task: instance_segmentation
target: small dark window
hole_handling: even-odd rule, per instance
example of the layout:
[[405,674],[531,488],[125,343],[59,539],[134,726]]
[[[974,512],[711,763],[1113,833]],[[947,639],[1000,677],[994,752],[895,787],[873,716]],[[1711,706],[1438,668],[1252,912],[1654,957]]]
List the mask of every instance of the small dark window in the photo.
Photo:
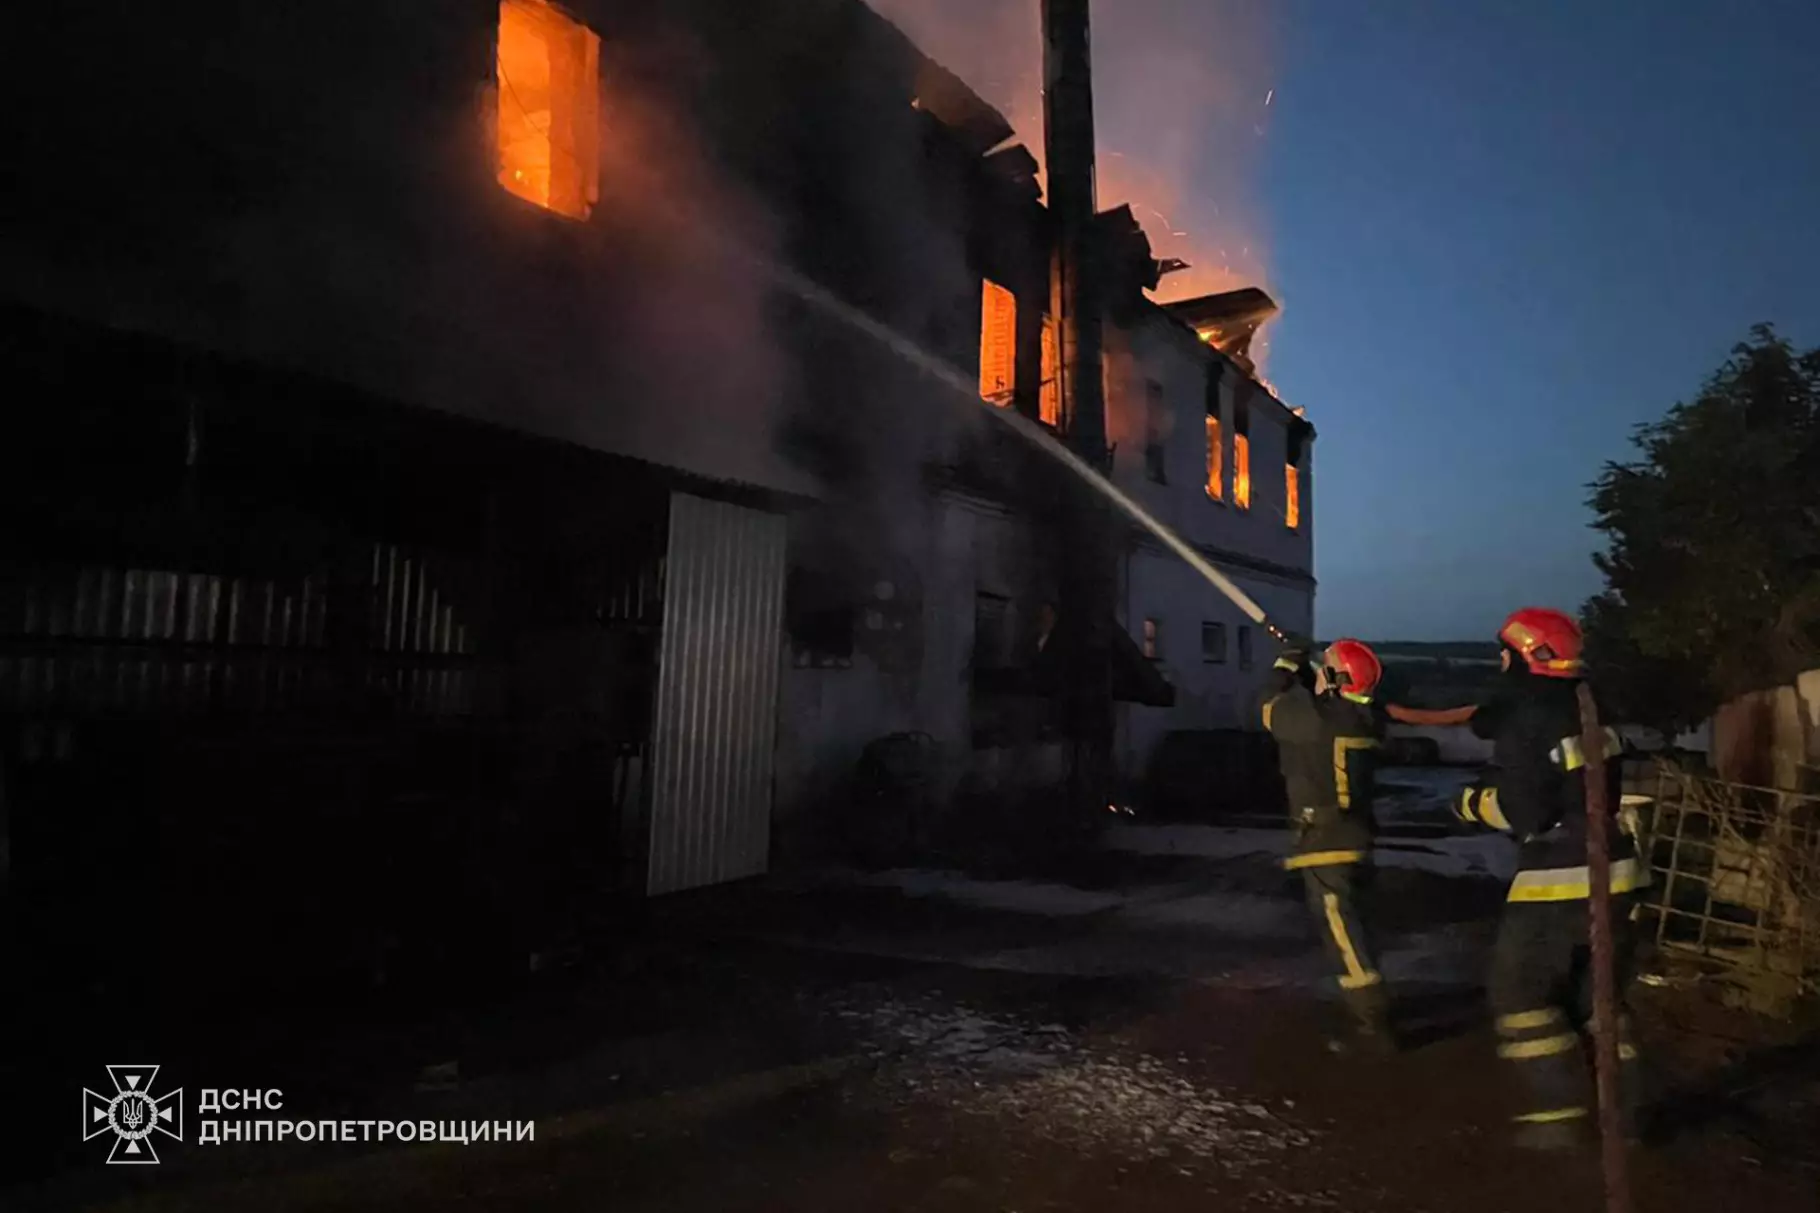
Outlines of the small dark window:
[[1165,460],[1166,412],[1163,388],[1161,384],[1153,380],[1146,382],[1145,451],[1145,468],[1147,477],[1155,483],[1166,483]]
[[1225,663],[1227,659],[1227,640],[1225,624],[1217,622],[1204,622],[1202,626],[1201,639],[1204,663]]
[[976,670],[1003,670],[1011,664],[1012,652],[1010,621],[1010,603],[1007,597],[987,593],[976,593],[975,608],[973,665]]
[[1252,645],[1252,628],[1247,625],[1240,625],[1238,629],[1237,645],[1238,649],[1238,663],[1241,669],[1251,669],[1253,660]]

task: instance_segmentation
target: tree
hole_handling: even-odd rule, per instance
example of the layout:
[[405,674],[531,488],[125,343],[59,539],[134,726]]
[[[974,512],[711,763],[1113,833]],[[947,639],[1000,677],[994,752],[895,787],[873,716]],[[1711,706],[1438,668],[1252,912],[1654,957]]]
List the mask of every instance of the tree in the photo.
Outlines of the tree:
[[1694,724],[1737,693],[1784,683],[1820,663],[1820,348],[1799,354],[1768,325],[1757,325],[1691,403],[1677,404],[1662,420],[1640,426],[1632,440],[1642,457],[1631,463],[1608,462],[1588,501],[1610,546],[1594,558],[1607,587],[1586,605],[1584,621],[1594,676],[1619,712],[1638,722],[1669,730]]

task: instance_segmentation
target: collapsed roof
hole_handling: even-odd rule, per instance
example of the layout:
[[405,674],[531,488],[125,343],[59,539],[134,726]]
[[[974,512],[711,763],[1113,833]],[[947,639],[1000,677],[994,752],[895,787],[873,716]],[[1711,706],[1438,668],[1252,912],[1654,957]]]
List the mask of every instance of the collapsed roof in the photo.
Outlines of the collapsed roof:
[[1198,336],[1240,365],[1249,374],[1255,374],[1255,365],[1250,355],[1251,341],[1260,327],[1279,312],[1279,305],[1262,288],[1247,287],[1164,304],[1166,310],[1194,329]]
[[915,104],[954,131],[973,156],[983,156],[1014,136],[1014,129],[1004,115],[984,101],[955,74],[925,56],[919,56],[914,76]]

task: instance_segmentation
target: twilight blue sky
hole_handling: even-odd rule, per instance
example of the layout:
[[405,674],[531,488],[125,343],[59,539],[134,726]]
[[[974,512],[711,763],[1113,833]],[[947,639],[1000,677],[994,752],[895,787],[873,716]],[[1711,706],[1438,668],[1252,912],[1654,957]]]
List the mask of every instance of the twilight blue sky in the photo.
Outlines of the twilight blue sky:
[[1289,400],[1306,405],[1318,426],[1316,532],[1320,633],[1427,639],[1488,636],[1509,608],[1531,602],[1572,609],[1598,586],[1583,487],[1609,458],[1629,458],[1629,430],[1691,395],[1754,321],[1769,320],[1799,345],[1820,344],[1820,11],[1814,0],[1745,0],[1728,19],[1718,4],[1643,0],[1528,0],[1524,3],[1299,0],[1276,23],[1275,98],[1256,191],[1270,229],[1272,283],[1287,305],[1271,336],[1270,375]]
[[[1607,460],[1629,458],[1631,429],[1692,395],[1754,323],[1768,320],[1799,345],[1820,344],[1820,0],[1248,0],[1096,0],[1092,7],[1100,205],[1131,202],[1159,255],[1187,257],[1196,272],[1164,280],[1164,298],[1262,281],[1285,307],[1267,331],[1269,378],[1317,424],[1315,513],[1319,633],[1405,639],[1485,638],[1515,605],[1577,606],[1598,587],[1585,489]],[[868,0],[1005,112],[1031,147],[1041,152],[1039,0]]]

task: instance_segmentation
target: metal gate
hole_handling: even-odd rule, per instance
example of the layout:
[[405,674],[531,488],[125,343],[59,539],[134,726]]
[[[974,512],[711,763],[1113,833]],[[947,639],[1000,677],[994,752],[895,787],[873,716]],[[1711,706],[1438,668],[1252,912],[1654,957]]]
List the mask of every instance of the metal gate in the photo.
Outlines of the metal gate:
[[652,742],[652,785],[646,889],[651,896],[762,874],[767,866],[785,573],[786,523],[781,515],[675,492],[671,494],[663,623]]
[[1753,787],[1697,775],[1660,762],[1650,794],[1626,798],[1653,802],[1646,848],[1655,880],[1642,910],[1663,955],[1683,959],[1738,991],[1746,1006],[1785,1015],[1801,997],[1820,994],[1820,797],[1793,791]]

